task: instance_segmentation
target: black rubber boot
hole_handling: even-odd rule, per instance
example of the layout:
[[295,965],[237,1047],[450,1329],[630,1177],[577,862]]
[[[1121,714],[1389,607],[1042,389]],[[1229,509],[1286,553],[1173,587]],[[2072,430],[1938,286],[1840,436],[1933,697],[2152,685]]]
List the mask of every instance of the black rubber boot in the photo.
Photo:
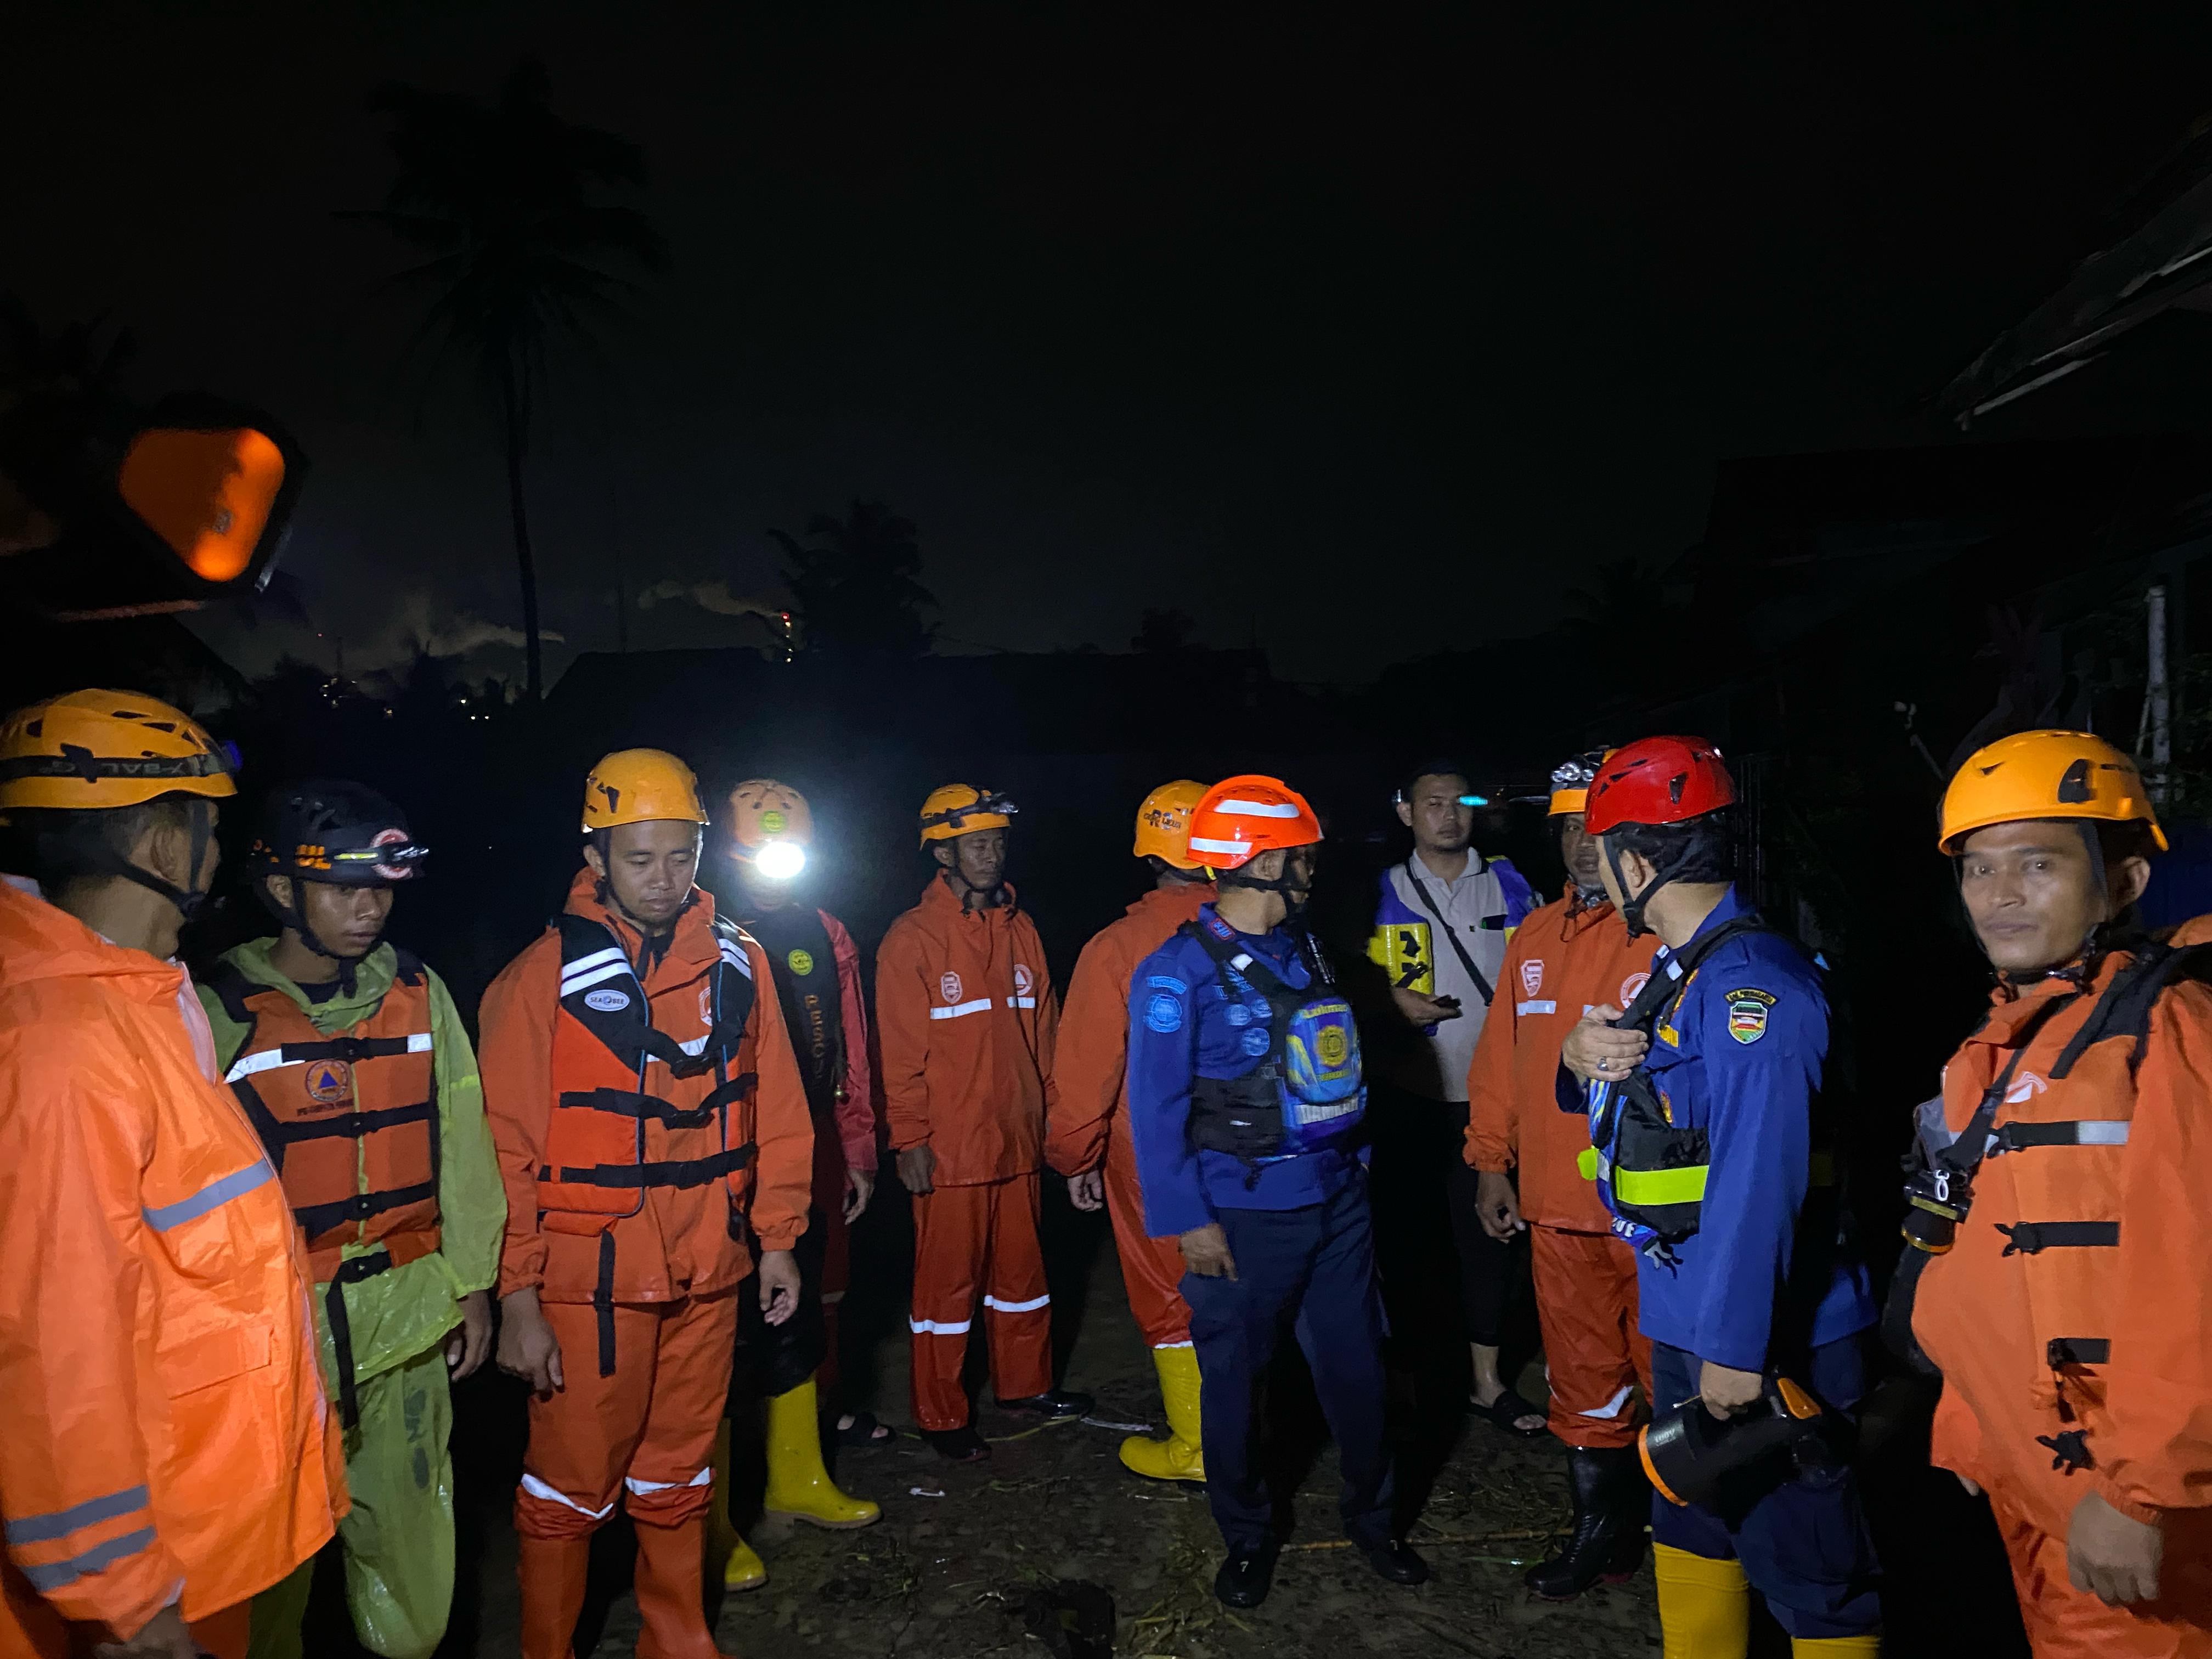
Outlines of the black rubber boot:
[[1529,1570],[1523,1582],[1540,1598],[1559,1601],[1571,1600],[1600,1582],[1620,1582],[1632,1576],[1642,1559],[1646,1488],[1634,1447],[1596,1449],[1570,1448],[1569,1468],[1574,1510],[1574,1526],[1562,1553]]

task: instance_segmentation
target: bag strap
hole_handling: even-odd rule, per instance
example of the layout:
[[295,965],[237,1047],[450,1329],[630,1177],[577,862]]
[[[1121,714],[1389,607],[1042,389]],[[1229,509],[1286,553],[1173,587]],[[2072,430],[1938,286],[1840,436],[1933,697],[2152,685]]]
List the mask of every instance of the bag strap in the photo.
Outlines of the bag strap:
[[2081,993],[2075,991],[2052,997],[2023,1022],[2008,1060],[1983,1095],[1969,1122],[1950,1145],[1942,1149],[1934,1158],[1953,1175],[1971,1178],[1986,1155],[1996,1115],[2003,1104],[2016,1068],[2041,1028],[2057,1012],[2080,1000]]
[[1492,1004],[1494,994],[1492,986],[1475,963],[1460,939],[1456,931],[1445,919],[1426,885],[1413,868],[1414,858],[1410,856],[1403,866],[1408,879],[1425,906],[1435,918],[1438,927],[1451,945],[1464,970],[1474,983],[1485,1006]]

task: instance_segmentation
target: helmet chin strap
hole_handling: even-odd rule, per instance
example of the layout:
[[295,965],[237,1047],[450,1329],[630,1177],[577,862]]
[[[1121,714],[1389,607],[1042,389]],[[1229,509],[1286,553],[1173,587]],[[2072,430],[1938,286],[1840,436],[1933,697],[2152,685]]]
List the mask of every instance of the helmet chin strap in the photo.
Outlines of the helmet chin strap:
[[[108,853],[99,860],[107,873],[126,879],[161,896],[176,908],[184,921],[190,922],[205,912],[210,900],[207,890],[197,886],[181,888],[134,863],[123,854]],[[196,879],[212,836],[212,825],[204,801],[195,798],[186,803],[190,835],[189,872]]]
[[293,884],[294,902],[289,905],[278,902],[265,879],[259,884],[259,892],[265,904],[285,927],[294,932],[310,951],[335,963],[340,994],[349,998],[356,990],[356,968],[360,958],[343,956],[320,939],[306,918],[304,908],[299,902],[298,884],[305,878],[292,874],[287,878]]
[[1632,938],[1640,937],[1652,931],[1645,922],[1645,908],[1659,890],[1687,867],[1690,855],[1686,852],[1667,867],[1658,870],[1641,892],[1629,898],[1629,884],[1618,849],[1609,838],[1600,837],[1604,856],[1624,898],[1620,912]]
[[962,908],[964,914],[977,908],[994,908],[1004,886],[1003,878],[985,887],[970,883],[960,869],[957,854],[952,860],[943,868],[950,883],[957,886],[963,892]]

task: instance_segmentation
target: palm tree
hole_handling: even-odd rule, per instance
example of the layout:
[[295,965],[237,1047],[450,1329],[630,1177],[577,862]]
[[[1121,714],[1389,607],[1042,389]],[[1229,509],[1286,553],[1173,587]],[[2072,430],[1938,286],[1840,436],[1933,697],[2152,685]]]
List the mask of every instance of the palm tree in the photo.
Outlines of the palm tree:
[[767,532],[782,547],[788,561],[787,578],[799,610],[807,649],[912,658],[927,651],[931,632],[920,613],[937,602],[918,579],[921,563],[916,526],[878,501],[855,500],[843,520],[817,514],[805,528],[811,547],[780,529]]
[[642,211],[600,199],[606,192],[643,188],[647,169],[641,149],[617,134],[563,120],[549,107],[549,81],[542,63],[526,58],[509,74],[495,104],[394,84],[376,94],[372,107],[396,119],[390,143],[398,168],[380,210],[343,216],[379,224],[428,258],[395,278],[395,286],[426,291],[430,297],[416,345],[430,349],[433,369],[462,356],[492,406],[502,439],[514,545],[521,590],[529,697],[543,693],[538,598],[523,479],[530,434],[556,342],[593,349],[595,328],[622,313],[622,301],[641,289],[618,268],[627,265],[656,276],[669,266],[666,244]]

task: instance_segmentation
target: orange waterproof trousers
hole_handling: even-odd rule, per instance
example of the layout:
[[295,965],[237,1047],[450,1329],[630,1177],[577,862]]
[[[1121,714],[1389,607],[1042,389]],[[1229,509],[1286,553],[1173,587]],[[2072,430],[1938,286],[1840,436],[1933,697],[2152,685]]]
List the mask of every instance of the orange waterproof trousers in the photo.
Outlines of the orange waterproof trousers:
[[[5,1592],[29,1645],[0,1647],[0,1659],[68,1659],[89,1651],[94,1642],[107,1638],[88,1633],[95,1627],[65,1625],[17,1573],[9,1568],[5,1573]],[[188,1631],[198,1646],[214,1659],[246,1659],[250,1636],[250,1600],[188,1624]]]
[[514,1513],[518,1534],[544,1539],[586,1537],[610,1518],[618,1500],[638,1524],[673,1528],[703,1515],[711,1502],[712,1449],[727,1398],[737,1320],[736,1292],[667,1303],[615,1307],[613,1374],[599,1375],[598,1312],[590,1304],[547,1303],[543,1310],[561,1346],[565,1387],[548,1398],[531,1400],[524,1472]]
[[1052,1389],[1049,1298],[1039,1241],[1040,1176],[1033,1173],[998,1182],[938,1188],[915,1199],[915,1264],[910,1315],[912,1395],[916,1422],[926,1431],[962,1428],[970,1419],[961,1374],[978,1291],[982,1294],[994,1392],[1000,1399],[1026,1398]]
[[2065,1540],[2052,1536],[2006,1509],[2000,1493],[1991,1492],[1992,1509],[2007,1550],[2024,1624],[2035,1659],[2212,1659],[2212,1510],[2170,1511],[2160,1572],[2160,1601],[2132,1607],[2109,1607],[2094,1595],[2075,1589],[2069,1577]]
[[1186,1267],[1176,1240],[1146,1237],[1141,1193],[1132,1144],[1124,1127],[1118,1124],[1109,1143],[1104,1167],[1105,1199],[1131,1311],[1146,1343],[1153,1348],[1191,1346],[1189,1308],[1180,1292],[1179,1283]]
[[1532,1273],[1549,1389],[1548,1429],[1569,1446],[1592,1449],[1626,1447],[1634,1443],[1637,1425],[1632,1389],[1650,1389],[1650,1345],[1638,1330],[1638,1290],[1634,1251],[1614,1237],[1533,1224],[1530,1229]]

